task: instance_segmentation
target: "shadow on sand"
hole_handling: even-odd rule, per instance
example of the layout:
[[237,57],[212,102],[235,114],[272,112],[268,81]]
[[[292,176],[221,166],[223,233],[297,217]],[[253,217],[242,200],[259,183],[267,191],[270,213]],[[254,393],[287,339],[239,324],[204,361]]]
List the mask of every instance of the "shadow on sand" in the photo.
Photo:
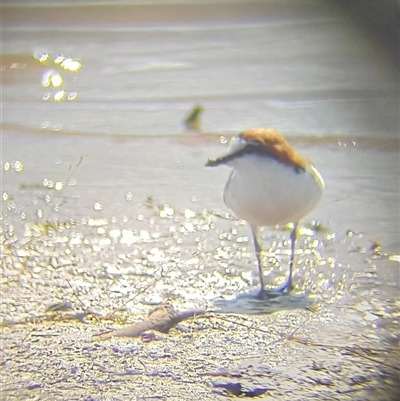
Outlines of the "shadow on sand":
[[286,310],[303,309],[312,303],[304,294],[295,295],[279,292],[265,292],[264,298],[260,299],[257,292],[250,292],[238,295],[235,299],[229,300],[222,299],[216,300],[214,304],[215,306],[214,313],[232,313],[253,315],[264,314],[270,314],[277,311]]

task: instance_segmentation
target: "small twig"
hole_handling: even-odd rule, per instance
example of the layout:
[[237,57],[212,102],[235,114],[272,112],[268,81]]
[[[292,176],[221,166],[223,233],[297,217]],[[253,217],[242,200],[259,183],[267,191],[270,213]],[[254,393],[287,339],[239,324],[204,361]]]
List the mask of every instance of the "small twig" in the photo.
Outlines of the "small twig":
[[[163,268],[161,267],[155,271],[154,274],[158,274],[161,270],[161,274],[159,278],[155,279],[149,284],[134,295],[117,308],[107,315],[108,318],[112,317],[118,310],[119,309],[125,306],[130,302],[137,298],[139,296],[143,294],[152,287],[160,281],[165,278],[169,271],[166,273],[163,272]],[[192,255],[191,257],[186,260],[188,260],[194,256]],[[170,271],[174,270],[172,268]]]
[[22,345],[33,332],[34,330],[33,328],[32,330],[28,332],[26,336],[22,339],[21,344]]
[[65,278],[67,279],[65,279],[72,291],[74,295],[81,304],[83,308],[84,311],[87,311],[86,307],[84,303],[79,297],[75,291],[72,285],[69,280],[69,279]]
[[309,318],[308,318],[304,320],[303,323],[302,322],[299,326],[298,325],[295,329],[287,338],[287,339],[291,339],[293,338],[295,333],[307,322],[309,321]]
[[[373,362],[388,367],[392,366],[382,361],[363,354],[369,350],[356,344],[353,346],[359,349],[355,350],[351,349],[351,346],[345,345],[334,345],[330,344],[318,343],[303,339],[295,337],[294,334],[309,320],[308,318],[295,328],[291,334],[277,333],[282,337],[272,341],[266,346],[268,347],[281,341],[286,340],[294,341],[301,344],[306,345],[320,347],[324,348],[347,349],[357,355]],[[265,333],[270,333],[270,332],[261,328],[235,321],[224,317],[218,316],[219,319],[232,323],[239,325],[248,329],[253,329]],[[260,354],[256,355],[248,356],[244,359],[249,359],[265,356],[265,354]],[[388,350],[380,349],[373,350],[382,353]],[[243,359],[243,357],[241,357],[237,359]]]
[[[117,308],[115,309],[107,315],[107,318],[111,318],[118,310],[119,309],[125,306],[130,302],[137,298],[139,296],[146,292],[148,289],[152,287],[162,279],[163,278],[162,276],[159,278],[154,280],[149,284],[138,292]],[[163,268],[161,268],[157,270],[156,273],[160,270]]]
[[209,314],[204,317],[216,317],[221,320],[225,321],[229,323],[237,324],[239,326],[244,327],[248,329],[253,329],[257,331],[259,331],[263,333],[270,334],[270,332],[259,327],[254,327],[254,326],[243,323],[224,317],[220,315],[213,314]]
[[148,370],[146,365],[145,364],[141,359],[137,359],[139,363],[143,366],[145,373],[146,374],[148,374]]
[[70,281],[66,278],[66,281],[71,289],[74,295],[80,303],[82,306],[83,311],[86,316],[91,315],[99,324],[100,320],[97,314],[89,309],[87,309],[83,301],[81,300],[76,292],[73,287]]

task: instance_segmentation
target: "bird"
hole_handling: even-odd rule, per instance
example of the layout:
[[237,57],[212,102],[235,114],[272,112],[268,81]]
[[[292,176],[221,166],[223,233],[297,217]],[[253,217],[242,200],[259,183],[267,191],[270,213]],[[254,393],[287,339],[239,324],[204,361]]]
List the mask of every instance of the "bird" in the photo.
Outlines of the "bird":
[[201,130],[201,115],[204,111],[204,107],[201,105],[195,105],[191,110],[184,120],[183,123],[186,129],[188,130],[200,132]]
[[259,280],[261,288],[257,295],[258,298],[264,298],[265,294],[262,260],[262,249],[259,243],[258,238],[260,227],[281,225],[293,223],[293,228],[290,235],[290,242],[291,250],[289,264],[289,273],[284,282],[271,292],[289,293],[294,289],[292,278],[297,233],[299,221],[311,212],[321,199],[325,188],[324,180],[319,172],[309,159],[296,151],[288,142],[280,132],[271,128],[252,128],[242,131],[239,135],[232,138],[227,154],[215,159],[209,159],[205,166],[210,167],[225,165],[231,168],[229,176],[224,189],[223,198],[225,204],[240,219],[246,220],[250,227],[258,266]]

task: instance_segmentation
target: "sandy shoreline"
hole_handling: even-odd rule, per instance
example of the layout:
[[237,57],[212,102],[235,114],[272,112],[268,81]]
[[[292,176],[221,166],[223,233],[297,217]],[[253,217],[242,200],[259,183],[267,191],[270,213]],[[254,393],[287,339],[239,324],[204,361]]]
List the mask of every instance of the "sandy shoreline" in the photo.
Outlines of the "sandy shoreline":
[[120,400],[131,399],[190,400],[194,399],[213,400],[231,399],[233,392],[242,395],[260,393],[260,399],[323,400],[395,400],[397,396],[399,368],[399,347],[367,336],[354,329],[343,331],[336,323],[322,330],[317,313],[301,311],[297,313],[280,312],[276,314],[252,317],[237,315],[217,315],[185,322],[167,334],[156,333],[154,340],[115,338],[100,342],[91,340],[91,334],[107,327],[118,327],[115,322],[98,323],[90,318],[84,323],[63,321],[62,314],[54,321],[21,325],[2,329],[2,378],[1,395],[10,400],[38,399],[45,400]]
[[[1,391],[7,399],[91,400],[158,399],[164,400],[225,399],[239,386],[242,395],[264,390],[260,399],[323,400],[390,400],[389,392],[398,376],[398,267],[395,237],[397,228],[390,202],[395,201],[393,161],[397,154],[394,150],[379,149],[300,145],[322,168],[329,184],[325,201],[303,225],[295,276],[298,294],[262,302],[237,296],[255,287],[254,260],[245,223],[230,218],[222,204],[220,192],[228,172],[213,177],[202,167],[204,160],[224,150],[217,140],[198,138],[202,146],[196,146],[187,138],[126,138],[122,141],[91,137],[59,137],[16,134],[10,137],[3,136],[4,158],[11,166],[9,171],[3,171],[3,191],[10,197],[3,203],[2,240],[2,374]],[[168,334],[156,333],[156,341],[146,342],[139,338],[114,338],[100,342],[92,339],[93,333],[126,325],[145,317],[153,305],[170,301],[176,309],[204,308],[218,311],[207,317],[184,321]],[[270,279],[280,279],[286,272],[287,231],[266,229],[262,239],[272,254]],[[380,168],[356,168],[357,164],[373,157]],[[348,210],[337,207],[338,192],[343,199],[349,196]],[[324,231],[309,225],[312,218],[319,219]],[[371,248],[371,239],[381,240],[381,247]],[[349,182],[364,183],[359,189]],[[60,305],[62,310],[54,313],[55,305]],[[371,190],[376,203],[371,205]],[[341,170],[334,166],[340,160]],[[157,157],[157,164],[148,164]]]

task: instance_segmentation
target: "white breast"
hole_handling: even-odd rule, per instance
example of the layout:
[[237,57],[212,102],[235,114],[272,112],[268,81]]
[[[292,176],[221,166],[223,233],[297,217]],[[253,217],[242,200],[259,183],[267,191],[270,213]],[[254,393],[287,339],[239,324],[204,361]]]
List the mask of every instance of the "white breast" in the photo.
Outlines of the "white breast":
[[252,226],[271,226],[293,222],[297,222],[311,211],[322,197],[324,186],[322,178],[316,169],[312,166],[306,171],[280,162],[268,156],[249,154],[234,159],[229,164],[233,169],[225,188],[224,197],[225,203],[238,217],[247,220]]

